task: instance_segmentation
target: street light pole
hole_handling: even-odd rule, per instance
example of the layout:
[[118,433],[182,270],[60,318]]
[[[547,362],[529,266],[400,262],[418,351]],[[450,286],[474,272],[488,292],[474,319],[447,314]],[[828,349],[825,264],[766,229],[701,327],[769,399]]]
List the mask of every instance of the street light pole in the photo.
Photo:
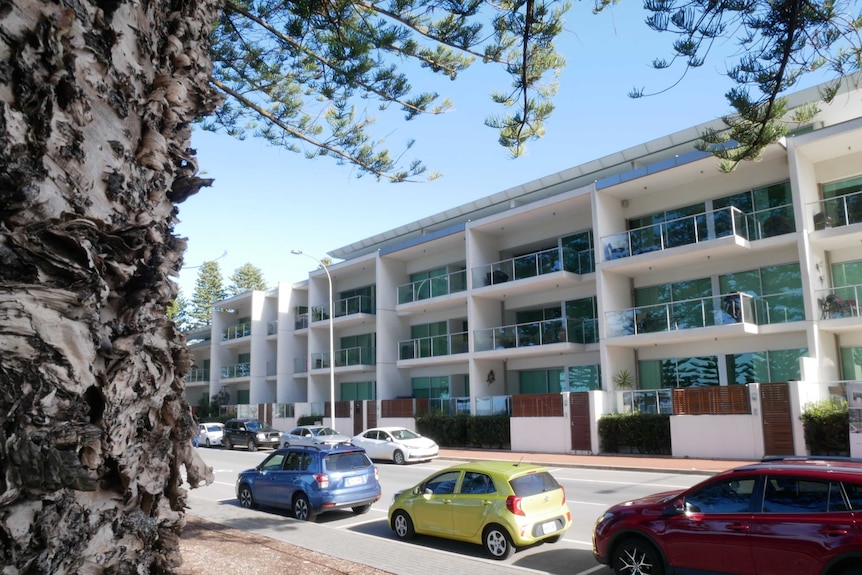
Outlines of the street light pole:
[[329,295],[329,306],[328,310],[329,316],[329,353],[330,389],[331,425],[332,429],[336,429],[335,421],[336,417],[335,410],[335,383],[334,360],[334,319],[333,296],[333,288],[332,279],[327,265],[319,259],[298,249],[292,249],[290,254],[299,255],[304,255],[316,261],[324,270],[328,279]]

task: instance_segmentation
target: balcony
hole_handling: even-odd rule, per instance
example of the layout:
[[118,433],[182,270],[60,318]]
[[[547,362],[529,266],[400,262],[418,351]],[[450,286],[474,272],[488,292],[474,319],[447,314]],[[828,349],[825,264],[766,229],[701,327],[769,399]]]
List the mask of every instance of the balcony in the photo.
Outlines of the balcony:
[[597,319],[574,319],[558,318],[556,319],[525,323],[474,331],[474,348],[476,352],[547,345],[558,343],[578,343],[583,344],[594,343],[598,342]]
[[297,357],[293,359],[293,373],[296,374],[307,373],[308,369],[307,363],[307,359],[304,355],[303,357]]
[[231,365],[222,366],[220,370],[220,375],[221,379],[241,378],[250,376],[250,363],[240,363]]
[[439,297],[459,292],[466,291],[467,287],[466,282],[466,270],[461,270],[444,275],[428,278],[402,285],[398,287],[398,304],[406,304],[431,298]]
[[203,369],[192,369],[187,373],[186,378],[186,383],[192,383],[209,382],[209,370]]
[[277,335],[278,329],[278,321],[276,320],[274,321],[269,321],[267,324],[267,335],[270,336]]
[[300,330],[308,328],[309,320],[308,313],[302,313],[300,314],[295,314],[294,319],[294,330]]
[[674,302],[641,306],[622,310],[605,312],[608,337],[616,337],[666,332],[738,324],[756,326],[805,320],[801,290],[791,290],[783,293],[759,296],[742,293],[691,299]]
[[222,330],[222,341],[229,341],[250,336],[251,326],[251,322],[245,322],[233,326],[227,327]]
[[473,288],[487,286],[535,277],[562,271],[578,274],[586,274],[595,272],[592,250],[577,251],[566,248],[552,248],[481,266],[471,269]]
[[[375,314],[373,297],[365,296],[352,296],[352,297],[336,300],[333,304],[335,311],[334,318],[342,317],[360,314]],[[311,312],[312,322],[319,322],[329,319],[328,305],[312,307]]]
[[862,223],[862,191],[830,198],[809,204],[810,213],[813,213],[813,230],[820,230]]
[[468,332],[461,332],[442,335],[403,340],[399,342],[399,360],[408,360],[433,357],[447,356],[469,352]]
[[819,290],[815,292],[821,313],[819,319],[856,318],[860,317],[859,303],[862,296],[862,285],[850,285],[841,287]]
[[781,206],[746,214],[734,206],[659,223],[603,237],[601,241],[605,262],[683,246],[701,243],[727,237],[734,236],[742,240],[756,240],[794,232],[793,215],[792,206]]
[[[345,367],[366,366],[372,366],[376,364],[376,356],[374,348],[366,347],[355,347],[335,350],[335,368]],[[330,367],[329,352],[323,353],[315,353],[311,355],[311,364],[313,369],[322,369]]]

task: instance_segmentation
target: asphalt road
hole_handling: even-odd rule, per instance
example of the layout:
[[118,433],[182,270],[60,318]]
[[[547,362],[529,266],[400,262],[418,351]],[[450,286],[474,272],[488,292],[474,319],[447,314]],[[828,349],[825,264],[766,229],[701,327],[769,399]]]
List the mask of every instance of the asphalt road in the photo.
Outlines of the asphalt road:
[[251,453],[239,449],[231,451],[200,448],[199,453],[214,470],[215,482],[208,486],[191,490],[189,494],[190,513],[205,519],[289,542],[313,550],[365,564],[401,575],[427,575],[431,566],[435,572],[469,572],[474,575],[523,572],[575,575],[611,572],[592,557],[591,532],[596,518],[611,504],[656,492],[688,487],[702,480],[703,476],[662,472],[594,469],[567,467],[551,468],[551,472],[566,490],[567,501],[573,516],[573,525],[560,542],[520,550],[510,559],[503,562],[487,559],[483,547],[430,537],[421,537],[409,542],[400,542],[389,528],[386,519],[388,507],[396,491],[413,486],[430,474],[456,462],[439,459],[431,462],[401,466],[383,462],[378,463],[382,496],[368,514],[357,516],[348,510],[322,514],[315,523],[297,522],[287,512],[270,509],[248,510],[241,508],[235,496],[235,482],[239,471],[255,466],[269,454],[268,450]]

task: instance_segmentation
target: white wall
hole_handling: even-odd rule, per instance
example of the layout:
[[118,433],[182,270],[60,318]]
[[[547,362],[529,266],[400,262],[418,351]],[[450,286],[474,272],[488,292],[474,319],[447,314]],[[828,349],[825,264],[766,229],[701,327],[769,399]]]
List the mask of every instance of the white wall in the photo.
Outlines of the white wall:
[[520,418],[512,417],[510,421],[511,445],[511,451],[561,453],[570,452],[570,432],[569,416],[560,417],[526,417]]
[[760,417],[755,415],[687,415],[670,417],[673,457],[681,457],[731,459],[761,459],[765,451]]

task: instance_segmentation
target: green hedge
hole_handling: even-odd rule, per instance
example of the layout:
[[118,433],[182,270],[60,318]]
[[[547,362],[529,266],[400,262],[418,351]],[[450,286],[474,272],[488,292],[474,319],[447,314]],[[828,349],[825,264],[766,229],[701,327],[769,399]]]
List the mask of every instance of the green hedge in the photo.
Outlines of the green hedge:
[[630,414],[614,414],[602,416],[598,423],[601,451],[605,453],[626,453],[671,455],[672,451],[670,429],[670,416],[663,414],[634,413]]
[[324,416],[319,414],[313,414],[309,415],[300,416],[297,420],[297,425],[300,426],[311,425],[315,425],[319,422],[322,422],[324,420]]
[[479,447],[501,449],[510,447],[510,420],[508,416],[491,416],[447,415],[437,412],[420,415],[415,418],[417,432],[432,439],[441,447]]
[[827,400],[806,406],[800,418],[803,422],[805,442],[810,455],[845,456],[850,456],[849,435],[849,412],[846,402],[834,402]]

